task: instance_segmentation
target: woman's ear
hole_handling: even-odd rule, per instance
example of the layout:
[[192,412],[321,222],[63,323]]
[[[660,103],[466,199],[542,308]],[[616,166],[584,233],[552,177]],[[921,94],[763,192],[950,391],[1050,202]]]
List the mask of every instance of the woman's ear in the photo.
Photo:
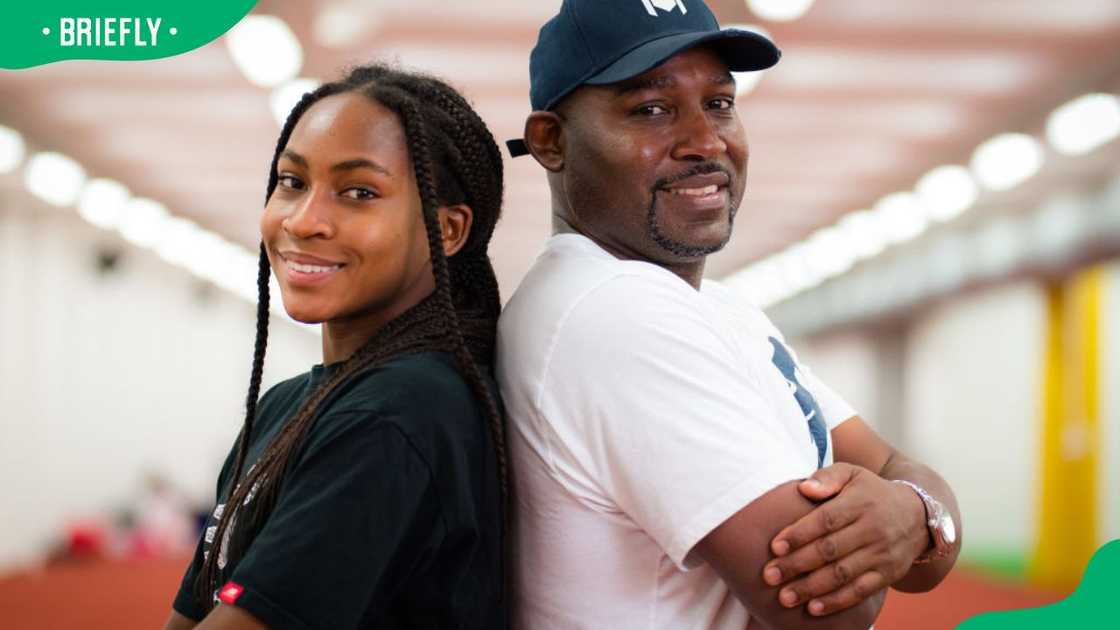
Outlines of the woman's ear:
[[464,204],[458,204],[449,206],[439,207],[438,214],[445,257],[450,257],[459,252],[466,243],[469,237],[473,219],[473,212],[470,207]]

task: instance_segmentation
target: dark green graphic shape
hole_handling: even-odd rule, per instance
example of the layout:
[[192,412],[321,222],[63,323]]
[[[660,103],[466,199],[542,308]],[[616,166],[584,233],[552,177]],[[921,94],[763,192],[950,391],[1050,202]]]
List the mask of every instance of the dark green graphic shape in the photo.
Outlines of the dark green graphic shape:
[[985,613],[967,620],[958,626],[956,630],[998,630],[1013,629],[1020,630],[1070,628],[1087,629],[1120,627],[1120,620],[1109,604],[1115,596],[1115,589],[1120,583],[1120,539],[1103,545],[1093,556],[1076,591],[1064,600],[1049,606],[1028,609]]
[[[28,2],[16,0],[7,7],[0,22],[0,69],[22,69],[64,60],[77,59],[131,61],[163,58],[187,52],[213,41],[231,28],[254,7],[257,0],[41,0]],[[89,37],[77,38],[77,30],[63,29],[63,18],[89,20]],[[62,42],[63,33],[75,33],[74,41],[92,44],[63,47]],[[158,33],[152,37],[149,21],[160,20]],[[122,36],[120,19],[125,19],[129,33]],[[98,32],[95,28],[100,28],[101,46],[95,45]],[[112,26],[113,36],[109,36],[107,26]],[[111,39],[116,45],[107,45]]]

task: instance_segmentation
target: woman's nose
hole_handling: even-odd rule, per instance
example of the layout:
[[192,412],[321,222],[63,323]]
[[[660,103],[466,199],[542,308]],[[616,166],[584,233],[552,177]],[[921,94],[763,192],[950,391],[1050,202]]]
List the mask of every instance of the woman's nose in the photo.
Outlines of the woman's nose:
[[291,235],[296,238],[304,239],[317,237],[329,237],[333,232],[328,202],[321,194],[312,189],[305,194],[295,203],[287,217],[282,221],[282,228]]

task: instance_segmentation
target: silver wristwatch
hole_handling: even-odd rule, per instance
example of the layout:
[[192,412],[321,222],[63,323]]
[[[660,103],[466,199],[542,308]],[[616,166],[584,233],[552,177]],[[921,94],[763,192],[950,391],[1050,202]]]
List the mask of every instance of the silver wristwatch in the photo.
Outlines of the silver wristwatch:
[[908,486],[919,496],[925,507],[927,519],[926,523],[933,543],[932,547],[915,559],[914,564],[922,564],[930,562],[934,557],[943,557],[948,555],[957,538],[957,530],[951,514],[943,505],[918,485],[906,480],[893,480],[894,482]]

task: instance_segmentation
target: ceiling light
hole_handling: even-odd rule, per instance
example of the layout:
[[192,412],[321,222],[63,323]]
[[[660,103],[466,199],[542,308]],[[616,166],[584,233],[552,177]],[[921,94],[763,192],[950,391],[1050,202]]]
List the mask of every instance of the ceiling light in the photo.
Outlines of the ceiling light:
[[1086,153],[1116,138],[1120,133],[1120,100],[1113,94],[1095,93],[1079,97],[1057,108],[1049,117],[1047,123],[1047,137],[1051,145],[1061,153],[1069,155],[1078,155]]
[[786,289],[786,294],[780,298],[785,299],[795,294],[819,285],[824,279],[824,275],[810,262],[810,253],[804,241],[793,245],[780,255],[779,262],[781,273]]
[[297,78],[273,89],[270,99],[270,104],[274,117],[281,126],[285,123],[291,111],[305,94],[314,90],[321,84],[318,80],[309,78]]
[[765,70],[749,72],[733,72],[735,83],[737,96],[742,96],[751,92],[755,89],[763,77]]
[[747,0],[747,4],[753,14],[763,19],[773,21],[791,21],[802,17],[812,6],[814,0]]
[[223,258],[225,251],[225,240],[215,233],[204,229],[200,229],[191,237],[190,244],[194,250],[186,262],[187,269],[198,277],[210,281],[220,277],[225,271]]
[[922,233],[928,225],[928,220],[925,212],[915,195],[904,192],[889,194],[881,199],[875,206],[873,210],[876,219],[883,234],[889,243],[894,244],[903,242],[913,239]]
[[76,201],[86,180],[85,171],[76,161],[62,154],[53,152],[42,152],[32,157],[25,172],[25,185],[30,192],[46,202],[59,206],[68,206]]
[[4,126],[0,126],[0,174],[12,172],[21,164],[25,156],[26,148],[22,136],[16,131],[10,128]]
[[129,242],[139,247],[153,247],[165,233],[166,221],[169,217],[168,211],[164,205],[156,201],[145,198],[134,198],[126,206],[119,220],[118,229],[122,236]]
[[298,40],[284,21],[272,15],[248,15],[230,30],[225,39],[233,61],[250,82],[261,87],[273,87],[297,77],[303,62],[303,52]]
[[780,272],[774,258],[774,256],[754,263],[724,279],[723,284],[729,288],[744,295],[749,302],[760,308],[765,308],[772,304],[780,289]]
[[861,260],[876,256],[886,248],[887,240],[879,226],[879,222],[871,210],[861,210],[849,214],[842,218],[837,225],[845,241],[847,241],[856,257]]
[[378,24],[374,12],[375,8],[363,3],[349,2],[347,3],[336,3],[323,9],[317,16],[312,25],[312,36],[318,44],[332,48],[341,48],[357,44],[363,35],[371,31]]
[[195,254],[194,242],[202,230],[193,221],[180,217],[170,217],[164,222],[163,234],[156,248],[156,252],[162,260],[170,264],[182,267],[187,267],[190,260]]
[[969,208],[977,199],[978,189],[974,179],[966,167],[954,165],[948,165],[935,168],[922,177],[916,185],[915,192],[931,219],[938,221],[947,221],[957,216]]
[[191,240],[191,245],[194,250],[191,257],[187,262],[188,269],[197,276],[213,283],[222,288],[255,302],[256,298],[257,254],[239,244],[228,241],[215,233],[200,229]]
[[984,186],[992,190],[999,191],[1010,189],[1025,181],[1038,172],[1042,165],[1043,157],[1042,149],[1038,141],[1028,135],[1020,133],[1007,133],[992,138],[982,144],[975,150],[971,162],[971,168],[977,180]]
[[827,279],[846,272],[855,262],[856,254],[853,250],[851,243],[845,239],[843,231],[836,227],[828,227],[814,233],[806,242],[806,253],[809,264]]
[[83,188],[78,204],[78,214],[88,222],[103,229],[113,229],[117,227],[118,222],[131,195],[128,189],[122,184],[110,179],[99,178],[89,181]]
[[257,298],[256,278],[257,274],[257,257],[242,245],[219,238],[212,241],[211,260],[203,271],[205,277],[220,287],[251,302],[255,302]]

